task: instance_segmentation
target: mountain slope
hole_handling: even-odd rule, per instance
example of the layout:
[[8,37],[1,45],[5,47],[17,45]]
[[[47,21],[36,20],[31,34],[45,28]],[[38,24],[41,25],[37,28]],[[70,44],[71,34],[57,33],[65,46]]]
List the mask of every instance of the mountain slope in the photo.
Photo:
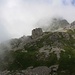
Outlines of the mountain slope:
[[[58,65],[58,69],[56,73],[58,73],[60,75],[74,75],[75,73],[75,30],[69,30],[66,32],[40,32],[43,33],[36,38],[32,38],[32,35],[31,37],[31,41],[26,43],[25,45],[24,43],[22,48],[16,48],[16,51],[14,47],[11,51],[10,50],[7,54],[4,59],[4,64],[6,64],[5,68],[3,67],[4,69],[13,70],[17,70],[22,69],[22,70],[27,68],[31,66],[36,67],[40,66],[44,66],[51,67],[53,65]],[[37,33],[36,37],[39,34],[41,33]],[[11,55],[11,59],[10,58]],[[12,61],[10,60],[12,59]]]
[[[74,27],[72,28],[71,26],[74,26],[74,23],[70,25],[69,28],[66,26],[66,32],[43,32],[41,28],[37,28],[32,30],[32,35],[30,36],[24,36],[18,39],[14,39],[9,42],[10,46],[9,48],[4,46],[3,47],[2,49],[6,50],[5,51],[3,55],[4,55],[4,56],[0,58],[0,70],[4,70],[2,71],[8,70],[7,73],[10,73],[8,72],[9,70],[11,71],[9,72],[19,70],[24,71],[23,73],[31,75],[30,73],[32,73],[32,75],[37,75],[35,74],[42,75],[51,75],[49,74],[53,75],[54,73],[58,75],[75,75],[75,31]],[[8,75],[6,74],[5,74],[3,75]],[[31,68],[28,68],[29,67]]]

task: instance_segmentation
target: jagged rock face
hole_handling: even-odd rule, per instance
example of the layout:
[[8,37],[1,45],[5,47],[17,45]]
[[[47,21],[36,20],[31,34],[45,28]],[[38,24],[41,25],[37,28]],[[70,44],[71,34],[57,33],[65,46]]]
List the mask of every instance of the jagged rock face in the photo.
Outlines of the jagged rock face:
[[54,18],[48,25],[49,26],[43,27],[45,28],[42,27],[44,31],[57,31],[55,30],[60,31],[60,28],[64,28],[64,27],[69,25],[68,21],[64,19],[58,19]]
[[32,32],[32,38],[34,39],[42,35],[43,33],[42,29],[40,28],[35,28],[37,29],[33,29]]
[[62,25],[63,28],[65,25],[69,25],[68,21],[64,19],[65,20],[60,20],[60,24]]

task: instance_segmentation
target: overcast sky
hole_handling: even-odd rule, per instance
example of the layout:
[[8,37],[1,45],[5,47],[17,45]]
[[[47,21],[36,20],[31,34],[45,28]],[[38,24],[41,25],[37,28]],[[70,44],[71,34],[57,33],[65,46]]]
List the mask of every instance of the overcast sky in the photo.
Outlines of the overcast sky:
[[66,19],[70,22],[74,21],[75,19],[75,0],[0,0],[0,40],[3,40],[8,37],[13,37],[13,38],[17,37],[21,37],[23,35],[27,35],[31,34],[31,30],[36,27],[37,26],[35,26],[37,22],[41,19],[49,17],[49,18],[54,16],[58,16],[62,17]]

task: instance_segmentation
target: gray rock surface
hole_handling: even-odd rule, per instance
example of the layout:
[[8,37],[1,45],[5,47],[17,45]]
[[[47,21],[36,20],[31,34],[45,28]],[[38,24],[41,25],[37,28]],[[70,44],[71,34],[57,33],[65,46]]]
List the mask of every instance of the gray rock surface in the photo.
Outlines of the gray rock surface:
[[18,71],[14,71],[16,72],[12,71],[12,72],[5,70],[7,71],[0,72],[0,75],[14,75],[12,74],[19,75],[49,75],[51,71],[51,68],[49,68],[45,66],[38,66],[40,67],[32,68],[27,68],[26,70]]
[[37,29],[33,29],[32,32],[32,38],[34,39],[42,35],[43,33],[42,29],[40,28],[35,28]]

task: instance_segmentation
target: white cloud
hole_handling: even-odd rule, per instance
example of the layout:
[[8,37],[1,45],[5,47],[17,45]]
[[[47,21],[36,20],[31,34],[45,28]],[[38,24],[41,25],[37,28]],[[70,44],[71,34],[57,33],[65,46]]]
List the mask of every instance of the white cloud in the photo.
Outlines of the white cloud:
[[2,23],[6,29],[9,33],[11,37],[19,37],[25,34],[26,35],[30,34],[32,29],[35,27],[35,23],[42,18],[56,16],[60,16],[67,19],[67,20],[71,22],[71,21],[75,20],[75,8],[71,3],[70,1],[72,0],[66,0],[66,3],[69,5],[65,5],[61,2],[64,0],[3,0],[2,4],[0,6],[0,19],[2,19]]

